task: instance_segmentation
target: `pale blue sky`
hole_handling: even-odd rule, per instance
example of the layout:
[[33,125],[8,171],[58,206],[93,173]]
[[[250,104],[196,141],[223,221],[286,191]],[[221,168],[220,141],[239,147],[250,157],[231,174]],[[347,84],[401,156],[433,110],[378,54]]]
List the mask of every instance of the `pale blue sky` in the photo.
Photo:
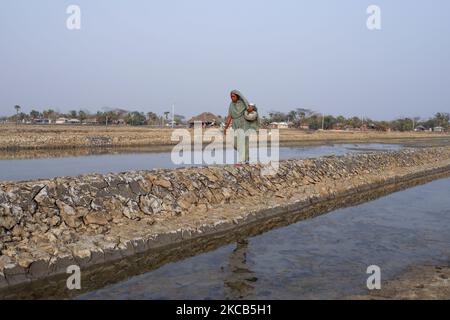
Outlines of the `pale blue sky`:
[[[206,110],[219,114],[227,113],[230,90],[237,88],[264,111],[274,110],[287,111],[301,106],[332,114],[367,116],[376,119],[391,119],[401,116],[430,116],[439,111],[450,112],[450,2],[446,0],[388,0],[318,0],[314,1],[286,0],[282,1],[240,0],[215,1],[209,0],[128,1],[110,0],[42,0],[38,1],[2,0],[0,6],[0,116],[14,113],[13,105],[20,104],[27,113],[33,108],[40,110],[51,107],[60,111],[83,108],[93,111],[103,107],[120,108],[161,113],[169,109],[172,103],[176,104],[176,112],[189,116]],[[79,32],[66,30],[66,7],[71,4],[80,5],[82,12],[82,28]],[[380,5],[382,12],[382,31],[369,31],[366,27],[366,8],[371,4]]]

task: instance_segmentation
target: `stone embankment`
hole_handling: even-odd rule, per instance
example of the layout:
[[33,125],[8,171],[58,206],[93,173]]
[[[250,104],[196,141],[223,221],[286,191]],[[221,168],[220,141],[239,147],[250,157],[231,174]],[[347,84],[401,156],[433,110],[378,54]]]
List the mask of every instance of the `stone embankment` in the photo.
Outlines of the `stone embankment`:
[[450,148],[440,147],[420,150],[408,149],[400,151],[324,157],[314,159],[281,161],[276,175],[261,175],[262,165],[224,166],[167,170],[139,171],[103,175],[95,174],[16,183],[0,181],[0,288],[64,273],[68,265],[76,264],[83,268],[116,260],[200,237],[205,237],[236,228],[269,216],[282,215],[288,211],[301,210],[325,200],[356,195],[360,192],[434,174],[446,174],[450,172]]

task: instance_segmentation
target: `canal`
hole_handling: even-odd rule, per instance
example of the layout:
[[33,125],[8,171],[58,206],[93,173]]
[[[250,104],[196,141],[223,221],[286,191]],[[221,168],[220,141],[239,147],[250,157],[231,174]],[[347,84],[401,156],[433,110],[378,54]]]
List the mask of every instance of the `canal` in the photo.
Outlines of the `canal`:
[[400,276],[409,268],[414,266],[447,264],[450,260],[450,179],[446,178],[395,193],[360,205],[336,210],[325,215],[302,221],[249,238],[243,238],[235,243],[176,262],[166,264],[159,268],[81,295],[76,299],[332,299],[367,293],[366,283],[368,266],[375,265],[380,266],[382,282]]
[[[60,176],[76,176],[81,174],[96,173],[122,172],[132,170],[148,170],[156,168],[172,168],[179,167],[172,162],[171,157],[171,153],[167,151],[161,152],[139,152],[121,153],[120,150],[113,154],[108,153],[104,154],[62,157],[54,157],[35,159],[28,159],[0,160],[0,181],[17,181],[41,179],[47,179]],[[404,146],[396,144],[332,144],[330,145],[299,147],[280,147],[279,152],[280,160],[289,159],[298,159],[323,156],[328,155],[342,155],[350,153],[397,150],[401,149]],[[226,152],[234,152],[232,149]]]

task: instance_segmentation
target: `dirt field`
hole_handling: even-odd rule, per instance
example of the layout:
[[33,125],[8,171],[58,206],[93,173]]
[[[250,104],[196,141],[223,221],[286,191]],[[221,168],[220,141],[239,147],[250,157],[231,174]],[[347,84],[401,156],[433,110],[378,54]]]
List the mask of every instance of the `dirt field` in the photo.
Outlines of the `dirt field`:
[[[43,125],[39,126],[25,125],[0,125],[0,150],[61,149],[103,147],[126,147],[149,146],[159,146],[177,144],[171,140],[172,129],[122,126],[106,127],[90,126]],[[284,144],[316,144],[346,142],[376,142],[380,143],[397,142],[416,143],[422,140],[441,138],[450,139],[449,133],[413,132],[394,132],[390,133],[380,132],[321,131],[309,132],[293,129],[280,130],[280,142]]]

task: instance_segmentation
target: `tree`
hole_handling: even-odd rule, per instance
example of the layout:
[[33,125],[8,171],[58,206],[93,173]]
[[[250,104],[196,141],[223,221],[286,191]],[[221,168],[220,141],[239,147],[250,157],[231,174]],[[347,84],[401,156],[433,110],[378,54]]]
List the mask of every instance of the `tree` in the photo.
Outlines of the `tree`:
[[30,117],[33,119],[37,119],[40,118],[41,114],[40,112],[33,109],[30,113]]
[[15,105],[14,107],[16,111],[16,124],[18,123],[19,119],[19,112],[21,108],[19,105]]
[[77,111],[73,110],[72,110],[70,111],[69,112],[69,116],[72,118],[77,118]]
[[435,121],[437,125],[435,126],[440,126],[446,129],[449,127],[450,115],[449,113],[444,113],[438,112],[434,117]]
[[402,118],[400,119],[394,120],[391,124],[392,129],[398,131],[411,131],[413,127],[413,123],[412,119],[406,118]]
[[88,112],[81,110],[78,113],[78,117],[80,121],[82,121],[86,120],[89,114]]
[[100,112],[97,112],[96,117],[97,123],[101,124],[105,124],[107,125],[111,124],[119,119],[119,114],[113,111],[103,112],[98,111]]
[[327,130],[334,128],[333,127],[337,122],[336,117],[335,119],[332,115],[328,115],[324,117],[324,129],[328,129]]
[[153,112],[148,112],[147,115],[147,121],[149,125],[152,125],[159,124],[159,118],[157,114]]
[[141,125],[145,124],[146,118],[143,112],[134,111],[127,114],[125,118],[125,122],[130,125]]
[[174,120],[176,123],[183,124],[185,123],[185,116],[177,114],[174,115]]
[[321,128],[322,126],[322,118],[321,116],[317,114],[312,114],[308,119],[309,129],[313,130],[317,130]]
[[287,121],[288,117],[288,115],[284,113],[280,112],[275,112],[273,111],[269,113],[270,118],[269,121],[272,122],[283,122]]
[[56,119],[56,112],[52,109],[51,108],[47,110],[42,111],[44,112],[42,113],[44,118],[48,118],[54,120]]
[[295,122],[297,119],[298,115],[296,111],[292,110],[293,111],[288,112],[287,116],[288,116],[289,121]]

